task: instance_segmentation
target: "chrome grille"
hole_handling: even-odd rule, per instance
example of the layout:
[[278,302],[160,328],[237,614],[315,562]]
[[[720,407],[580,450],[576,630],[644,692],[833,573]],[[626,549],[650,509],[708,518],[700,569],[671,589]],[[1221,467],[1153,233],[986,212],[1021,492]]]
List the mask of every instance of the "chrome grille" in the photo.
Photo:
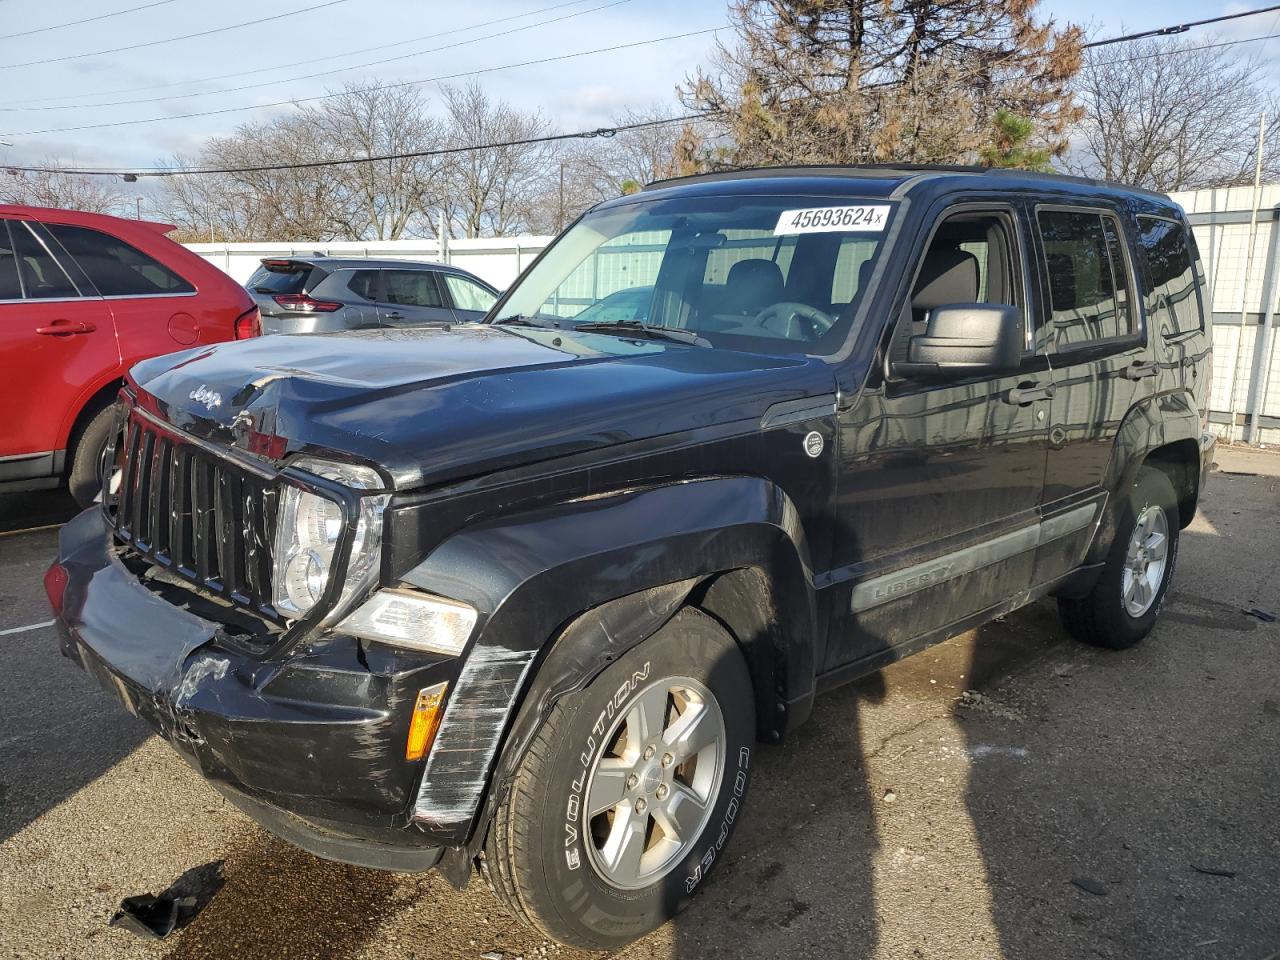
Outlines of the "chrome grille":
[[272,547],[277,498],[274,482],[244,469],[180,433],[163,428],[134,411],[119,430],[104,495],[104,509],[117,538],[141,556],[216,595],[274,618],[272,603]]

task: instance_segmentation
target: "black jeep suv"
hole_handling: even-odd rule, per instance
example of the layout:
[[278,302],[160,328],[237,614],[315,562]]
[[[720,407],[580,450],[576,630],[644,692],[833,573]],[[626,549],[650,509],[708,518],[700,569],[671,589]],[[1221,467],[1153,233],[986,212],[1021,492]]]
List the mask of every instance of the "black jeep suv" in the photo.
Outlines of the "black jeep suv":
[[[745,801],[756,741],[780,741],[808,716],[816,694],[1041,597],[1054,596],[1073,635],[1104,647],[1128,647],[1152,630],[1212,457],[1205,421],[1211,341],[1200,260],[1181,209],[1159,194],[1061,177],[976,169],[830,168],[757,170],[664,182],[590,210],[535,262],[481,323],[227,343],[140,363],[122,391],[102,503],[66,525],[46,581],[66,652],[161,734],[225,795],[272,831],[321,856],[394,870],[438,869],[461,886],[477,863],[501,899],[544,933],[566,943],[605,949],[640,936],[680,910],[716,863]],[[649,301],[616,317],[589,307],[620,289]]]

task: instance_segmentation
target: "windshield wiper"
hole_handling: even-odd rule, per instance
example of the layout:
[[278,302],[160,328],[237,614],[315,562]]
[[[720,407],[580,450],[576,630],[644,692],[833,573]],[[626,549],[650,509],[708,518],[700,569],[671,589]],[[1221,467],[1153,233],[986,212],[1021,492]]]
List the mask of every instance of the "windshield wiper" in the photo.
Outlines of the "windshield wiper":
[[492,321],[492,325],[513,325],[555,329],[560,329],[559,321],[536,316],[514,314]]
[[578,331],[622,334],[628,335],[640,334],[651,339],[661,339],[695,346],[712,347],[712,343],[690,330],[649,323],[639,320],[619,320],[617,321],[601,321],[576,324],[573,328]]

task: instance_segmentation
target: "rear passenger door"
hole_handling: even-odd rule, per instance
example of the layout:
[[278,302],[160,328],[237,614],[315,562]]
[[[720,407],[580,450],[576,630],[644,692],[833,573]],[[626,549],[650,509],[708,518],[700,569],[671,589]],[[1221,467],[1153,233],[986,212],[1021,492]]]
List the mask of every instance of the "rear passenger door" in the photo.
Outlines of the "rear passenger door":
[[379,297],[378,312],[380,325],[384,327],[409,327],[429,323],[446,323],[454,321],[453,312],[446,306],[435,272],[428,270],[412,270],[386,269],[380,271],[381,292]]
[[1125,216],[1110,206],[1043,205],[1032,210],[1043,294],[1036,330],[1036,346],[1052,367],[1055,392],[1051,404],[1049,446],[1042,511],[1045,524],[1061,533],[1041,547],[1036,562],[1036,580],[1044,581],[1074,569],[1083,558],[1105,498],[1103,484],[1117,433],[1131,406],[1151,391],[1156,370],[1146,348]]
[[450,300],[453,313],[460,322],[475,321],[484,317],[496,301],[497,294],[468,277],[458,274],[441,272],[437,275],[443,283]]

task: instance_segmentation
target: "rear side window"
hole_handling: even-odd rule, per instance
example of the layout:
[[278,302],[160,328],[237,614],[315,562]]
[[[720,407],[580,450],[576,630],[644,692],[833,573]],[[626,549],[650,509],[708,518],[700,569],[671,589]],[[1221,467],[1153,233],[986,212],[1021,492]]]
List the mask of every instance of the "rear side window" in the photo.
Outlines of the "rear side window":
[[496,300],[496,295],[467,278],[451,274],[442,274],[456,308],[463,310],[481,311],[487,312]]
[[1090,211],[1041,210],[1037,213],[1045,257],[1051,310],[1048,326],[1039,333],[1039,345],[1051,352],[1064,352],[1097,342],[1126,337],[1136,332],[1136,323],[1130,297],[1131,286],[1118,222],[1111,215]]
[[1151,287],[1148,293],[1148,313],[1159,322],[1168,320],[1174,333],[1183,333],[1202,329],[1201,311],[1196,289],[1194,262],[1185,228],[1178,221],[1153,217],[1139,217],[1139,243],[1145,255]]
[[22,298],[22,293],[18,278],[17,259],[8,231],[8,224],[4,221],[0,221],[0,301],[9,300],[16,300]]
[[351,276],[346,285],[351,292],[365,300],[373,301],[377,299],[377,284],[378,270],[357,270],[352,272]]
[[102,296],[174,295],[194,292],[194,287],[171,269],[121,239],[101,231],[84,227],[49,223],[46,227],[89,278]]
[[442,307],[440,295],[433,275],[427,271],[388,270],[384,272],[385,292],[385,301],[392,304],[425,307]]
[[246,285],[251,291],[266,295],[294,294],[304,292],[307,286],[307,281],[312,271],[308,266],[300,265],[301,269],[269,269],[265,266],[260,266],[250,278]]
[[80,296],[79,292],[55,258],[24,222],[11,221],[11,236],[26,297],[32,299],[76,298]]

